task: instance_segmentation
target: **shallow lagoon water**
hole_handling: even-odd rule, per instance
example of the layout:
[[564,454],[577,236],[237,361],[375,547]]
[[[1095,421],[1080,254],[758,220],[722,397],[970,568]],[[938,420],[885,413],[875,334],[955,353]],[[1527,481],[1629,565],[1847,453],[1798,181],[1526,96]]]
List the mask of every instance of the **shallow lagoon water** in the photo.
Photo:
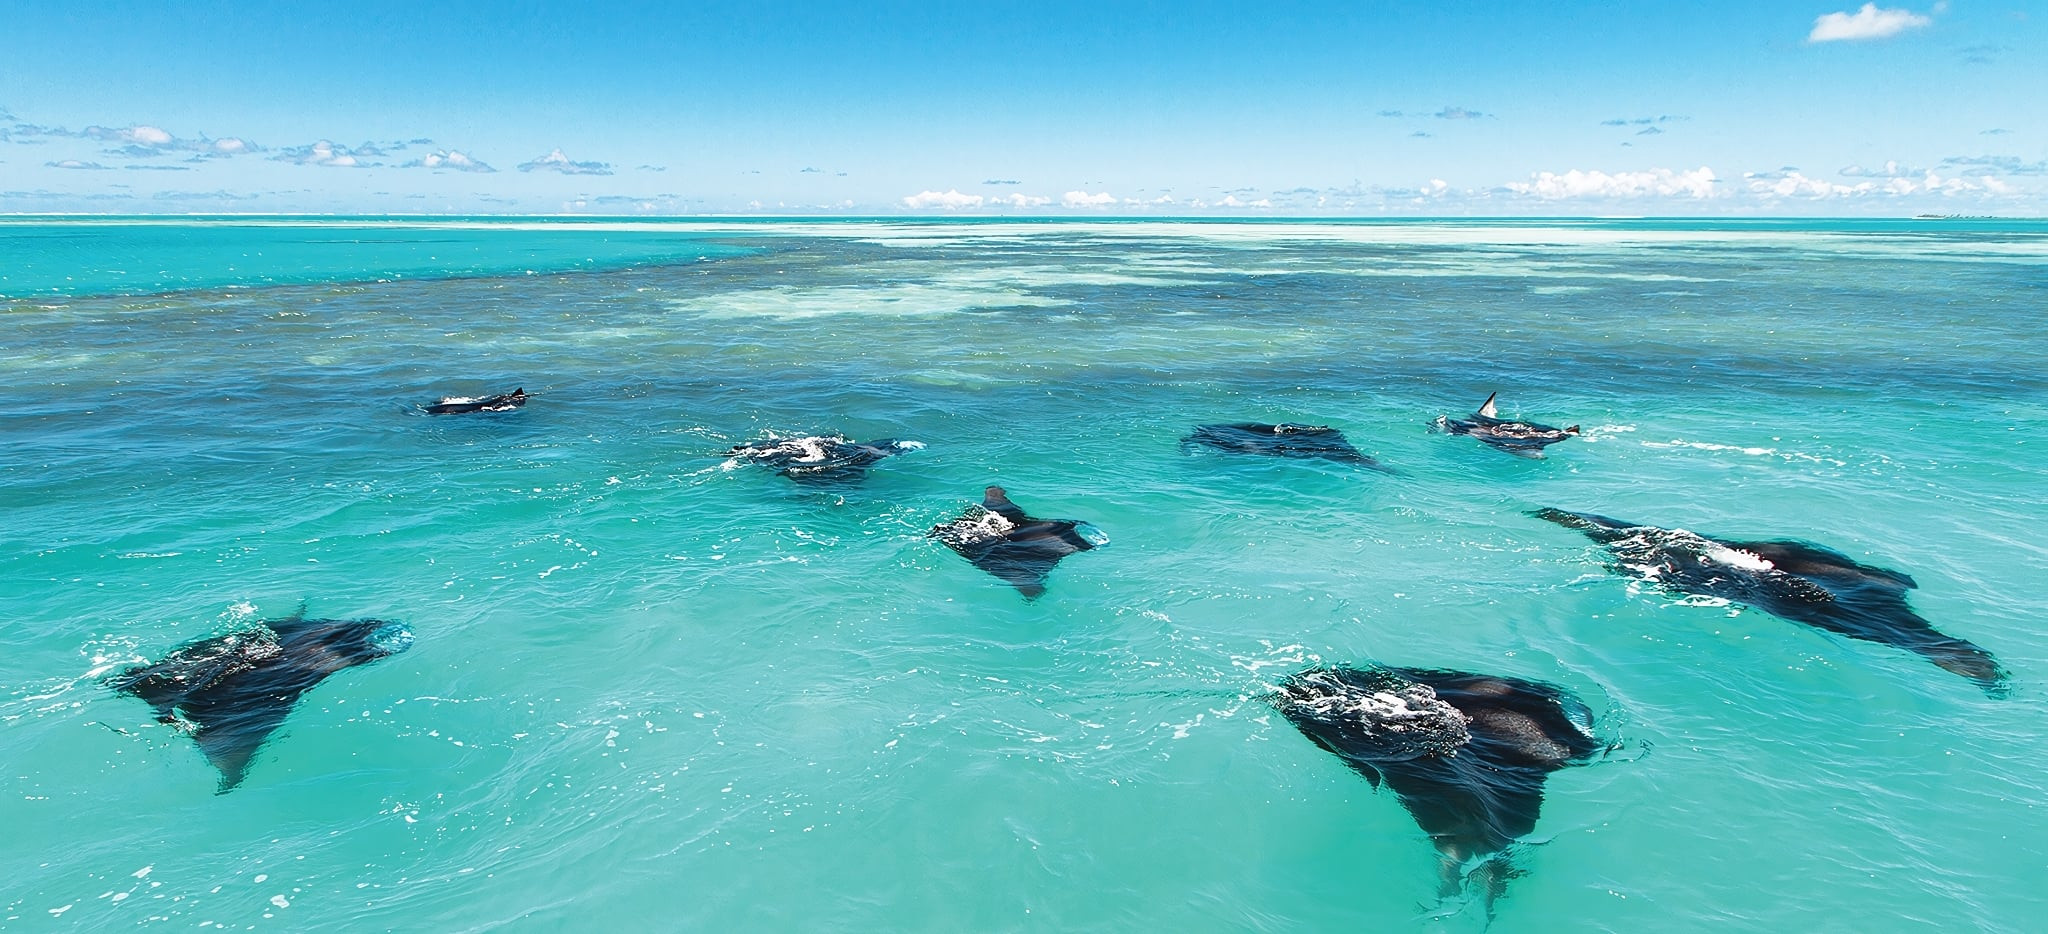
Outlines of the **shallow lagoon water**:
[[[1408,815],[1254,699],[1277,678],[1314,662],[1447,666],[1552,681],[1584,696],[1626,754],[1556,775],[1496,929],[2030,929],[2048,905],[2034,881],[2048,865],[2044,520],[2048,228],[2026,223],[470,223],[6,224],[0,247],[20,258],[54,230],[166,259],[164,280],[108,277],[94,250],[33,254],[39,279],[0,306],[0,819],[0,923],[11,928],[158,926],[476,930],[663,924],[708,929],[1479,930],[1481,911],[1434,902],[1434,853]],[[2001,701],[1910,654],[1643,587],[1608,573],[1585,538],[1525,515],[1547,505],[1727,536],[1804,538],[1915,576],[1921,614],[1998,655],[2018,689]],[[225,796],[199,750],[98,679],[186,641],[295,610],[404,620],[419,636],[411,652],[328,678]],[[1110,544],[1063,560],[1035,602],[924,537],[996,482],[1032,515],[1088,520]],[[766,432],[827,432],[924,441],[846,489],[814,490],[719,455]],[[1180,450],[1182,434],[1215,420],[1329,423],[1399,474]],[[1533,461],[1425,430],[1500,390],[1502,411],[1588,431]],[[430,419],[415,403],[519,387],[534,399],[515,414]],[[300,241],[291,269],[247,282],[217,259]],[[445,235],[477,245],[456,264],[390,246]],[[343,230],[380,232],[366,256]]]

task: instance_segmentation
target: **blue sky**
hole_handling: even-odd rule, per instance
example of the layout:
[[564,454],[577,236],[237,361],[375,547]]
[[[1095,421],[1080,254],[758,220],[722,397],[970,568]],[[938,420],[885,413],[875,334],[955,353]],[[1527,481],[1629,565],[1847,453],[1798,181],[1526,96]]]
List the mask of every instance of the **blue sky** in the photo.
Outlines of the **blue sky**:
[[363,2],[326,6],[195,3],[0,3],[0,211],[699,214],[1573,215],[1634,213],[1704,215],[2048,214],[2048,0],[1849,4],[1838,0],[1679,4],[1305,3],[1262,9],[1223,3],[504,4]]

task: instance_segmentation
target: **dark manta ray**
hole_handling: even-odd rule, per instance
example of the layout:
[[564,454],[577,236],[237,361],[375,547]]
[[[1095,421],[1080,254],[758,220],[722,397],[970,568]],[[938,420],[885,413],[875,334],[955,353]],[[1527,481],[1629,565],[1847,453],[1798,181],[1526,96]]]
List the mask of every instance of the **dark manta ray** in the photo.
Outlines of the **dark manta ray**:
[[180,646],[156,663],[131,668],[110,678],[110,686],[151,703],[160,722],[183,726],[222,775],[219,791],[224,793],[240,784],[255,750],[281,725],[301,695],[335,672],[405,651],[413,642],[412,632],[402,624],[374,619],[348,620],[294,618],[264,621],[261,628],[203,639]]
[[1336,428],[1290,424],[1233,423],[1202,425],[1182,439],[1183,450],[1190,445],[1200,445],[1229,452],[1300,458],[1315,458],[1359,464],[1377,469],[1385,469],[1375,459],[1360,452]]
[[1498,418],[1495,403],[1497,394],[1490,394],[1478,410],[1468,419],[1453,419],[1448,416],[1439,416],[1432,425],[1435,430],[1454,435],[1467,435],[1496,448],[1524,457],[1541,457],[1545,447],[1581,433],[1578,425],[1561,429],[1536,423]]
[[1304,734],[1377,786],[1384,780],[1440,851],[1440,897],[1457,896],[1468,866],[1489,908],[1514,872],[1502,854],[1516,839],[1532,832],[1539,814],[1545,780],[1552,771],[1583,763],[1605,747],[1591,733],[1591,712],[1574,695],[1553,685],[1507,677],[1428,669],[1333,666],[1302,671],[1288,679],[1271,699],[1277,709]]
[[1906,592],[1918,585],[1904,573],[1862,564],[1831,549],[1795,541],[1731,541],[1711,539],[1684,530],[1635,525],[1600,516],[1545,508],[1531,514],[1581,532],[1607,547],[1617,560],[1612,566],[1618,572],[1653,582],[1670,591],[1722,598],[1756,607],[1777,616],[1854,638],[1893,646],[1922,655],[1940,667],[1970,680],[1992,697],[2003,697],[2010,689],[2006,674],[1989,653],[1970,642],[1939,633],[1906,603]]
[[504,412],[523,407],[528,397],[521,387],[510,393],[479,397],[443,397],[436,402],[423,407],[428,414],[458,414],[478,412]]
[[1106,544],[1109,539],[1090,525],[1074,521],[1031,518],[1008,499],[1002,487],[988,486],[983,502],[953,522],[932,528],[927,537],[936,538],[980,568],[1017,588],[1028,598],[1035,598],[1044,592],[1047,575],[1062,557]]
[[787,438],[774,438],[737,445],[727,454],[777,468],[779,474],[801,483],[823,483],[857,481],[864,478],[868,467],[889,456],[920,449],[924,446],[921,442],[889,439],[860,443],[838,436],[807,436]]

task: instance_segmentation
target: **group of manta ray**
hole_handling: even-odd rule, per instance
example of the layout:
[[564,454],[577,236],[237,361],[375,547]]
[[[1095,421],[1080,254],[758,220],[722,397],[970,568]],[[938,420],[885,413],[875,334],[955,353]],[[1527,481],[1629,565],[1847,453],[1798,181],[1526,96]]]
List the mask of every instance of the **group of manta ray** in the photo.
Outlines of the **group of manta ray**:
[[[1434,669],[1331,665],[1295,672],[1262,698],[1309,739],[1377,787],[1386,783],[1438,849],[1441,898],[1474,890],[1490,908],[1516,871],[1509,861],[1516,841],[1534,830],[1549,773],[1592,761],[1615,746],[1597,737],[1588,705],[1562,687],[1513,677]],[[1905,573],[1863,564],[1829,548],[1792,540],[1730,540],[1545,507],[1530,515],[1581,532],[1607,549],[1610,570],[1677,594],[1720,598],[1823,630],[1913,652],[1998,698],[2010,692],[2009,677],[1988,652],[1973,643],[1941,633],[1908,605],[1905,593],[1918,585]],[[222,794],[241,783],[254,755],[303,695],[333,673],[407,650],[415,637],[405,624],[375,619],[307,619],[303,608],[291,617],[180,645],[160,660],[112,675],[111,686],[151,703],[159,721],[188,733],[220,773]],[[980,504],[926,534],[1031,599],[1039,598],[1060,559],[1107,543],[1107,537],[1084,521],[1034,518],[991,485]],[[919,442],[809,436],[746,442],[724,453],[737,461],[762,465],[802,484],[856,484],[880,460],[923,447]],[[1200,425],[1181,442],[1235,454],[1324,459],[1386,470],[1328,426],[1232,423]],[[1499,417],[1493,395],[1470,417],[1438,417],[1432,428],[1531,458],[1580,431]],[[529,398],[519,391],[487,397],[448,397],[420,408],[429,415],[511,412]]]

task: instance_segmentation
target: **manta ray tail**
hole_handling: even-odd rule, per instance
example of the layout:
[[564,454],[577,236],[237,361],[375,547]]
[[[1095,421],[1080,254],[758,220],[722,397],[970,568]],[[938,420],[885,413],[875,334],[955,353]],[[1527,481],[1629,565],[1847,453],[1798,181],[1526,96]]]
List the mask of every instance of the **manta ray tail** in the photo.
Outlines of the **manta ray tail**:
[[1581,433],[1581,426],[1577,425],[1573,425],[1563,430],[1565,434],[1580,435]]
[[1491,923],[1495,914],[1495,902],[1505,894],[1507,881],[1524,873],[1511,865],[1505,854],[1498,854],[1484,860],[1466,875],[1465,881],[1478,896],[1486,920]]

